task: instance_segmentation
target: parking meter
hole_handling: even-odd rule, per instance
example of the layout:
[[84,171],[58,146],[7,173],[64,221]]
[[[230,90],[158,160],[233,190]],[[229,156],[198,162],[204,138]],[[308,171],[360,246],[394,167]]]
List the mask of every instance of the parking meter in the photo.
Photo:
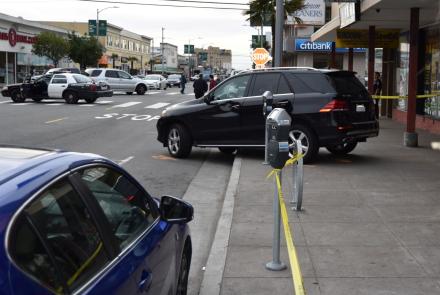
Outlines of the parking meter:
[[266,120],[266,126],[268,133],[268,140],[266,148],[267,152],[268,160],[269,164],[274,168],[279,169],[283,168],[285,164],[289,157],[289,145],[288,141],[289,137],[289,133],[291,125],[291,118],[289,114],[283,109],[279,108],[275,108],[268,116]]
[[272,110],[273,108],[273,95],[271,91],[265,91],[263,94],[263,114],[265,118]]

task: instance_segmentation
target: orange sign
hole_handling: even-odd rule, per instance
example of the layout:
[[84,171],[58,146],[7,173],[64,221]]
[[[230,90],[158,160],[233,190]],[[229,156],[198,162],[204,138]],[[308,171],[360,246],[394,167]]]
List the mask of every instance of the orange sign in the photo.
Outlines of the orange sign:
[[269,53],[265,48],[257,48],[253,51],[252,55],[252,59],[255,64],[259,66],[260,65],[264,65],[271,60],[272,60],[272,58]]

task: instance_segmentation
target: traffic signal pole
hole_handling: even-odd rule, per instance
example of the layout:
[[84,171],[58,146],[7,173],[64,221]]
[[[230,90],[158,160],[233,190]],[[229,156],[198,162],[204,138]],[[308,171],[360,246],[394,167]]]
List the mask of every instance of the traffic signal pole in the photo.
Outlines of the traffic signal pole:
[[274,59],[275,57],[274,66],[276,67],[280,67],[282,62],[283,38],[283,33],[284,11],[284,4],[283,0],[276,0],[276,16],[275,37],[275,54]]

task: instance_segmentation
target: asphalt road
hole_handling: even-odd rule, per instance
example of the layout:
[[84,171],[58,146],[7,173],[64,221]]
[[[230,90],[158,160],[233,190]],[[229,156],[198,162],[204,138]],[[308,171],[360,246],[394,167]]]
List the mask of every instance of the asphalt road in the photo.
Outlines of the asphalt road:
[[[172,195],[182,198],[190,185],[191,186],[189,199],[196,209],[192,229],[194,250],[193,257],[193,273],[190,280],[189,292],[197,295],[203,273],[202,268],[206,261],[214,234],[222,201],[215,196],[223,197],[224,185],[228,178],[233,158],[221,153],[216,149],[207,149],[195,148],[188,159],[177,159],[170,157],[167,150],[157,140],[156,122],[165,107],[194,98],[191,85],[187,86],[187,94],[181,95],[178,88],[170,88],[160,91],[150,90],[144,96],[117,94],[109,98],[99,98],[95,104],[87,104],[82,101],[76,105],[65,104],[63,100],[46,100],[36,104],[30,98],[24,103],[14,103],[8,98],[0,96],[0,144],[8,144],[35,147],[44,147],[100,154],[122,164],[146,189],[153,196]],[[211,186],[204,189],[199,184]],[[208,198],[211,193],[214,197]]]

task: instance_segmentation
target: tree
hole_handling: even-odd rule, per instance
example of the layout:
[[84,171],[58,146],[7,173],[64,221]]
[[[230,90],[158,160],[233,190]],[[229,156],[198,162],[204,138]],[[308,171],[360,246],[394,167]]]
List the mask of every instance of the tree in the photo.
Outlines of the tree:
[[78,36],[72,32],[69,36],[70,49],[69,56],[73,61],[80,64],[80,68],[83,70],[88,66],[96,66],[97,62],[102,56],[105,51],[104,47],[103,47],[95,37],[83,36]]
[[114,69],[116,67],[115,64],[117,58],[119,57],[118,54],[114,53],[111,55],[112,61],[112,65]]
[[[276,0],[251,0],[250,3],[249,9],[242,13],[249,18],[246,19],[252,23],[260,26],[263,20],[264,16],[268,15],[270,19],[272,36],[272,55],[275,59],[275,36]],[[284,17],[286,20],[287,15],[291,15],[300,10],[304,8],[304,0],[284,0]],[[295,16],[295,21],[298,23],[302,23],[301,19]]]
[[37,36],[36,41],[33,45],[32,52],[33,53],[39,56],[45,56],[49,58],[53,61],[55,67],[57,67],[60,60],[68,55],[69,51],[69,44],[67,40],[60,36],[52,32],[42,32]]

